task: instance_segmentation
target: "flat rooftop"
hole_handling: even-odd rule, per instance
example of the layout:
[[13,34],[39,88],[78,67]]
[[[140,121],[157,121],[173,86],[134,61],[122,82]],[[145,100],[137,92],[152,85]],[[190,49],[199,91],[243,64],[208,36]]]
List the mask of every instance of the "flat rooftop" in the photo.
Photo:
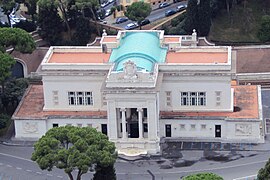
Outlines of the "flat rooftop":
[[[200,116],[205,117],[222,117],[234,119],[259,119],[258,86],[234,86],[234,106],[237,107],[235,112],[169,112],[165,111],[160,112],[160,117],[163,118],[175,118],[175,119],[183,117],[196,117]],[[13,116],[14,119],[46,119],[50,117],[78,118],[94,117],[95,118],[107,118],[107,111],[43,111],[44,102],[43,89],[43,85],[30,85],[25,95]]]
[[94,52],[53,52],[52,55],[49,60],[48,63],[107,63],[109,59],[110,55],[110,53]]
[[228,53],[226,52],[168,52],[167,55],[167,63],[227,63],[228,61]]
[[105,43],[116,42],[116,36],[104,36],[102,40],[102,43]]

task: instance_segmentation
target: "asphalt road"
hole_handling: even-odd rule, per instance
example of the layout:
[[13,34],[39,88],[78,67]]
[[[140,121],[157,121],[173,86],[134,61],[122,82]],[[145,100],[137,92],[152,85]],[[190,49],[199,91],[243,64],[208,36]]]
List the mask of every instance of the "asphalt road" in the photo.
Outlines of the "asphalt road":
[[[120,159],[115,165],[118,180],[150,180],[151,176],[147,170],[154,174],[156,180],[173,180],[178,179],[183,176],[197,172],[202,172],[204,171],[217,173],[226,179],[231,180],[237,178],[255,175],[260,168],[263,167],[270,155],[269,152],[241,152],[234,157],[242,157],[231,161],[226,162],[220,161],[211,161],[204,158],[202,151],[183,151],[183,158],[196,160],[193,165],[185,167],[175,167],[168,169],[164,165],[172,162],[172,160],[165,159],[159,160],[150,160],[146,161],[144,160],[132,162],[127,162]],[[42,171],[35,163],[30,160],[31,154],[33,151],[33,147],[20,147],[0,145],[0,180],[22,180],[37,179],[41,180],[50,179],[54,180],[67,179],[66,175],[63,171],[56,168],[52,171]],[[82,176],[82,179],[90,179],[94,173],[90,172]]]
[[[146,18],[149,19],[151,23],[157,20],[165,17],[165,13],[166,11],[171,9],[176,10],[177,6],[185,4],[187,4],[187,1],[180,1],[182,2],[173,3],[169,6],[161,9],[152,10],[151,14]],[[120,24],[115,24],[113,25],[119,27],[123,28],[128,24],[134,21],[128,20],[128,21]],[[107,18],[103,19],[106,21]],[[109,22],[108,19],[107,21]],[[105,9],[107,9],[106,7]]]

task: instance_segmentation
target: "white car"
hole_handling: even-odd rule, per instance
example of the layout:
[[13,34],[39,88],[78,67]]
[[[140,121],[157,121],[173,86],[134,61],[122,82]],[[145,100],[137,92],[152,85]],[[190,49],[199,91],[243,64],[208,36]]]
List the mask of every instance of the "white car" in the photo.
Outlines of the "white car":
[[132,23],[127,24],[125,27],[126,30],[130,30],[138,27],[138,24],[136,22],[132,22]]
[[111,15],[112,14],[110,9],[107,9],[105,13],[105,15],[106,17]]
[[107,7],[105,6],[109,5],[109,1],[105,1],[107,2],[103,2],[101,5],[102,8]]

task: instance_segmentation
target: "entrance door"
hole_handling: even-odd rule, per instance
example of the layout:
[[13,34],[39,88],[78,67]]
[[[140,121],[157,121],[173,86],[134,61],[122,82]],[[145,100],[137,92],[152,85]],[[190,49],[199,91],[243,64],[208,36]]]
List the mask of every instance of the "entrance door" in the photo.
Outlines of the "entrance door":
[[107,124],[101,124],[101,129],[103,134],[107,135]]
[[166,124],[165,127],[165,136],[167,137],[171,137],[171,125],[170,124]]
[[132,122],[128,125],[130,125],[130,132],[129,137],[132,138],[139,138],[139,133],[138,122]]
[[215,137],[221,137],[221,125],[215,125]]

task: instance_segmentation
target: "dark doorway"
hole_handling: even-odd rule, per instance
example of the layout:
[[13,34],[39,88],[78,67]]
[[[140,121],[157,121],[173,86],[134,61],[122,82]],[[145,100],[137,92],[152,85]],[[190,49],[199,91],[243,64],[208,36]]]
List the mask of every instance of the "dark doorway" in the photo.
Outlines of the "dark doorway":
[[129,138],[138,138],[139,137],[139,133],[138,122],[132,122],[129,124],[130,128]]
[[107,135],[107,124],[101,124],[101,130],[103,134]]
[[215,125],[215,137],[221,137],[221,125]]
[[12,72],[12,77],[19,78],[24,78],[24,76],[23,65],[19,62],[17,61],[14,66],[13,66],[11,70]]
[[167,137],[171,137],[171,125],[170,124],[166,124],[165,127],[165,136]]

